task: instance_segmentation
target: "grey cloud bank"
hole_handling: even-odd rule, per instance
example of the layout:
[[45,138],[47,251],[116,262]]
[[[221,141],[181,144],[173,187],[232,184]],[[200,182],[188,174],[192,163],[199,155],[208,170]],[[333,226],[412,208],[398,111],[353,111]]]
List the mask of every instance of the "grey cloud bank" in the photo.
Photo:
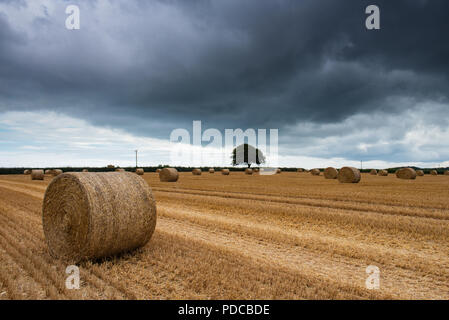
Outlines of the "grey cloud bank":
[[49,110],[84,119],[95,125],[123,129],[135,135],[168,139],[171,130],[180,127],[191,128],[192,120],[202,120],[204,126],[218,128],[279,128],[281,149],[285,154],[328,158],[369,159],[392,161],[445,161],[447,145],[449,79],[448,2],[415,0],[375,1],[381,11],[381,31],[368,31],[365,27],[365,9],[372,1],[276,1],[272,0],[252,1],[69,1],[81,8],[81,30],[71,31],[64,29],[66,1],[4,1],[0,3],[0,112]]

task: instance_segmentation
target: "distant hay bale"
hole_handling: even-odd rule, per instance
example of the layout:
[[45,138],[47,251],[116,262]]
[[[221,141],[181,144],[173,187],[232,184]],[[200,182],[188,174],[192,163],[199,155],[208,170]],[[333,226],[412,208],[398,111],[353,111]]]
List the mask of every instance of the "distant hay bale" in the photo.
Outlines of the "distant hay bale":
[[380,170],[378,173],[379,176],[388,176],[388,171],[386,170]]
[[83,169],[82,172],[86,173],[87,171],[88,173],[88,169]]
[[377,170],[373,169],[370,171],[370,175],[377,175],[378,174]]
[[44,171],[44,174],[47,175],[52,175],[53,170],[52,169],[48,169]]
[[213,168],[209,168],[209,173],[213,174],[214,172],[215,174],[215,170]]
[[121,168],[116,168],[115,171],[118,172],[125,172],[125,170]]
[[329,167],[324,170],[324,175],[325,179],[337,179],[338,173],[337,169],[336,169],[332,167]]
[[248,175],[252,175],[253,174],[253,170],[250,168],[246,168],[245,170],[245,174]]
[[202,173],[201,169],[197,168],[195,169],[193,169],[192,172],[193,175],[201,175]]
[[44,171],[42,170],[32,170],[31,173],[31,180],[44,180]]
[[30,175],[31,174],[31,170],[27,170],[29,169],[25,170],[24,171],[24,175]]
[[230,174],[230,170],[228,169],[222,169],[221,173],[223,174],[221,175],[229,175]]
[[174,168],[163,168],[159,174],[159,177],[161,182],[174,182],[178,181],[179,177],[178,171]]
[[296,170],[298,171],[296,172],[303,172],[304,170],[300,168]]
[[150,239],[154,231],[156,223],[156,206],[151,190],[145,181],[137,175],[129,172],[104,172],[102,173],[67,173],[59,176],[52,180],[45,193],[43,204],[43,228],[45,236],[51,255],[66,261],[75,263],[88,259],[94,259],[114,255],[144,246]]
[[361,180],[361,175],[359,170],[353,167],[344,167],[340,169],[337,177],[339,182],[342,183],[357,183]]
[[280,174],[281,173],[281,169],[279,168],[276,169],[276,174]]
[[144,169],[140,168],[137,168],[136,170],[136,174],[140,175],[144,175]]
[[444,175],[449,175],[449,171],[444,171]]
[[318,169],[313,169],[311,170],[310,171],[311,175],[318,176],[320,175],[320,170]]
[[159,173],[163,170],[159,168],[158,168],[156,171],[156,173]]
[[254,168],[254,172],[257,173],[261,170],[258,168]]
[[431,170],[430,173],[432,175],[438,175],[438,172],[435,170]]
[[398,170],[397,169],[396,174],[397,178],[404,179],[416,179],[417,173],[416,175],[416,171],[412,168],[402,168]]
[[113,165],[107,165],[107,168],[112,169],[116,167]]
[[60,169],[53,169],[51,174],[54,176],[57,176],[63,173],[64,172]]
[[416,170],[417,177],[418,176],[424,176],[424,171],[422,170]]

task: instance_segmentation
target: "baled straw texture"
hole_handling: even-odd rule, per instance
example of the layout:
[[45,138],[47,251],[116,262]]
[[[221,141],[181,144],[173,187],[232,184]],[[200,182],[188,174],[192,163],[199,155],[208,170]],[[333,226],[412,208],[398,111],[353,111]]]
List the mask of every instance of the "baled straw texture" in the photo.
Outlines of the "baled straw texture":
[[195,169],[193,169],[192,172],[193,175],[201,175],[202,173],[201,169],[197,168]]
[[435,170],[431,170],[430,173],[432,175],[438,175],[438,172]]
[[53,169],[51,174],[54,176],[57,176],[63,173],[64,172],[60,169]]
[[417,176],[424,176],[424,171],[422,170],[416,170]]
[[340,169],[337,177],[339,182],[342,183],[357,183],[361,180],[361,175],[359,170],[353,167],[344,167]]
[[73,263],[88,259],[94,259],[109,256],[144,246],[150,239],[154,231],[156,223],[156,205],[151,190],[145,181],[137,175],[129,172],[107,173],[69,173],[63,174],[53,179],[46,191],[43,204],[43,227],[45,236],[51,255]]
[[210,168],[209,171],[209,173],[213,174],[214,172],[215,174],[215,170],[212,168]]
[[31,173],[31,180],[44,180],[44,171],[42,170],[32,170]]
[[388,171],[386,170],[380,170],[378,173],[379,176],[388,176]]
[[253,170],[250,168],[246,168],[245,170],[245,174],[248,175],[252,175],[253,174]]
[[338,173],[337,169],[336,169],[332,167],[329,167],[324,170],[324,175],[325,179],[337,179]]
[[313,169],[310,171],[312,175],[317,176],[321,175],[320,174],[320,170],[318,169]]
[[230,170],[228,169],[222,169],[221,173],[222,171],[222,175],[229,175],[230,174]]
[[136,174],[140,175],[144,175],[144,169],[140,168],[137,168],[136,170]]
[[378,174],[377,170],[373,169],[370,171],[370,175],[377,175]]
[[174,168],[163,168],[159,174],[159,177],[161,182],[174,182],[178,181],[179,177],[178,171]]
[[417,173],[416,175],[416,171],[412,168],[402,168],[398,170],[397,169],[396,174],[397,178],[404,179],[416,179]]
[[24,170],[24,175],[30,175],[31,173],[31,171],[27,169],[28,170]]

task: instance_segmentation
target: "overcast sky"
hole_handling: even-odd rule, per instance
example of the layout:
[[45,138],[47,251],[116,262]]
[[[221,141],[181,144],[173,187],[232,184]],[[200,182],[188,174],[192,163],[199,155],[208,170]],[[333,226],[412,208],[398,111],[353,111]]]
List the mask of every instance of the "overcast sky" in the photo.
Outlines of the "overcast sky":
[[[155,165],[173,162],[169,142],[170,133],[178,127],[192,131],[192,121],[201,120],[203,129],[215,128],[224,133],[224,129],[279,129],[279,161],[281,166],[302,167],[356,165],[362,160],[369,166],[379,168],[400,165],[449,166],[449,2],[444,0],[392,0],[386,1],[336,0],[188,0],[147,1],[141,0],[0,0],[0,167],[27,166],[102,166],[111,163],[123,166],[134,165],[134,149],[140,149],[140,165]],[[78,5],[81,13],[81,30],[66,30],[66,7],[70,4]],[[380,7],[380,30],[367,30],[365,9],[370,3]],[[178,159],[177,164],[192,165],[189,159]],[[211,157],[211,165],[219,165],[220,161]]]

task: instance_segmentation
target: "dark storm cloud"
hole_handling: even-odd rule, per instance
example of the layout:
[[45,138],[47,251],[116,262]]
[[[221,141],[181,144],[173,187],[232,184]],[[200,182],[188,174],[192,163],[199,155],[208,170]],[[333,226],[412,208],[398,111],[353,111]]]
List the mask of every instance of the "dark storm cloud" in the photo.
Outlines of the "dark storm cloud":
[[[94,123],[119,127],[142,134],[166,138],[173,128],[191,125],[191,120],[203,120],[206,127],[229,128],[281,128],[302,121],[321,123],[339,122],[355,114],[382,112],[399,113],[422,101],[447,101],[449,92],[449,46],[447,42],[449,1],[402,0],[392,1],[334,1],[330,0],[280,1],[197,1],[110,1],[111,10],[106,10],[102,1],[79,1],[81,12],[81,31],[64,30],[64,5],[58,4],[51,14],[45,6],[29,25],[21,24],[0,13],[0,110],[19,110],[44,109],[57,110],[87,119]],[[365,7],[376,3],[381,9],[381,31],[367,31],[365,27]]]

